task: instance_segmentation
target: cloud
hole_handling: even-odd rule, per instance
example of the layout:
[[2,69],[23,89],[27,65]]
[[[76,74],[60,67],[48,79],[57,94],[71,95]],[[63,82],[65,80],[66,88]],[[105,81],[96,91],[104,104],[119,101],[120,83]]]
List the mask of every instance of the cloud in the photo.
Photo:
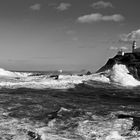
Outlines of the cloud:
[[120,49],[124,50],[128,50],[129,49],[128,46],[121,46]]
[[108,49],[112,50],[116,50],[114,51],[118,50],[122,50],[120,49],[124,50],[128,50],[129,49],[128,46],[118,46],[120,47],[116,46],[112,46]]
[[70,3],[60,3],[58,7],[55,9],[62,11],[64,11],[68,9],[71,5]]
[[118,47],[114,46],[112,46],[108,49],[113,50],[118,50]]
[[134,40],[140,40],[140,29],[133,31],[127,34],[124,34],[120,35],[120,41],[119,39],[120,42],[129,43],[133,41]]
[[124,20],[124,17],[123,16],[119,14],[109,15],[105,16],[99,13],[93,13],[91,14],[82,16],[78,18],[78,21],[81,23],[90,23],[102,21],[110,21],[119,22]]
[[113,7],[112,3],[109,2],[99,1],[94,3],[93,2],[92,7],[95,9],[108,8],[108,7],[113,8]]
[[41,4],[36,3],[36,4],[31,5],[30,8],[31,10],[35,11],[39,11],[41,8]]

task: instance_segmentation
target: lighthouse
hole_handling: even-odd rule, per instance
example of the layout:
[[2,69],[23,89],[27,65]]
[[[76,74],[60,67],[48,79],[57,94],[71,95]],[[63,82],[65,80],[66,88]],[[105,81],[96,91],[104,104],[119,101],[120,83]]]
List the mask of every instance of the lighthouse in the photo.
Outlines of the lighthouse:
[[132,48],[132,53],[134,53],[136,48],[136,41],[133,41]]

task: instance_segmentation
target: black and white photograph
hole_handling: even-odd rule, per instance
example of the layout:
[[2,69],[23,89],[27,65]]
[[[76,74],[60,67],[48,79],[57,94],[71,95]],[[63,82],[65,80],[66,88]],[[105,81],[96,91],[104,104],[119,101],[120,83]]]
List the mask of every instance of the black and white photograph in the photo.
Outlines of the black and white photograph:
[[140,0],[0,0],[0,140],[140,140]]

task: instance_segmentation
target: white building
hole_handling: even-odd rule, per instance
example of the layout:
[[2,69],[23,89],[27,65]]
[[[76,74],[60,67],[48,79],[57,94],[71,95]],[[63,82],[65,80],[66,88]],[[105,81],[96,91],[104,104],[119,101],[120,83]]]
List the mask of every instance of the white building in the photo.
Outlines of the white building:
[[124,51],[122,49],[118,51],[117,55],[122,56],[124,56]]

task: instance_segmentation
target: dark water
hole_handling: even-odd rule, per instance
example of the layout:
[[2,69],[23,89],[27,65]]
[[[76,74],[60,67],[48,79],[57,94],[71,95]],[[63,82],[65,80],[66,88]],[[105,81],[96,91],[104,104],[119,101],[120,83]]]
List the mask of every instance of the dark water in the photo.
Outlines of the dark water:
[[39,90],[22,88],[20,89],[1,89],[0,94],[0,139],[5,140],[97,140],[111,140],[112,137],[117,140],[126,139],[138,139],[140,134],[139,132],[140,128],[140,88],[138,87],[133,89],[129,88],[116,87],[115,85],[103,84],[97,82],[93,82],[91,86],[83,84],[78,85],[75,89],[61,90],[56,90],[49,89]]

